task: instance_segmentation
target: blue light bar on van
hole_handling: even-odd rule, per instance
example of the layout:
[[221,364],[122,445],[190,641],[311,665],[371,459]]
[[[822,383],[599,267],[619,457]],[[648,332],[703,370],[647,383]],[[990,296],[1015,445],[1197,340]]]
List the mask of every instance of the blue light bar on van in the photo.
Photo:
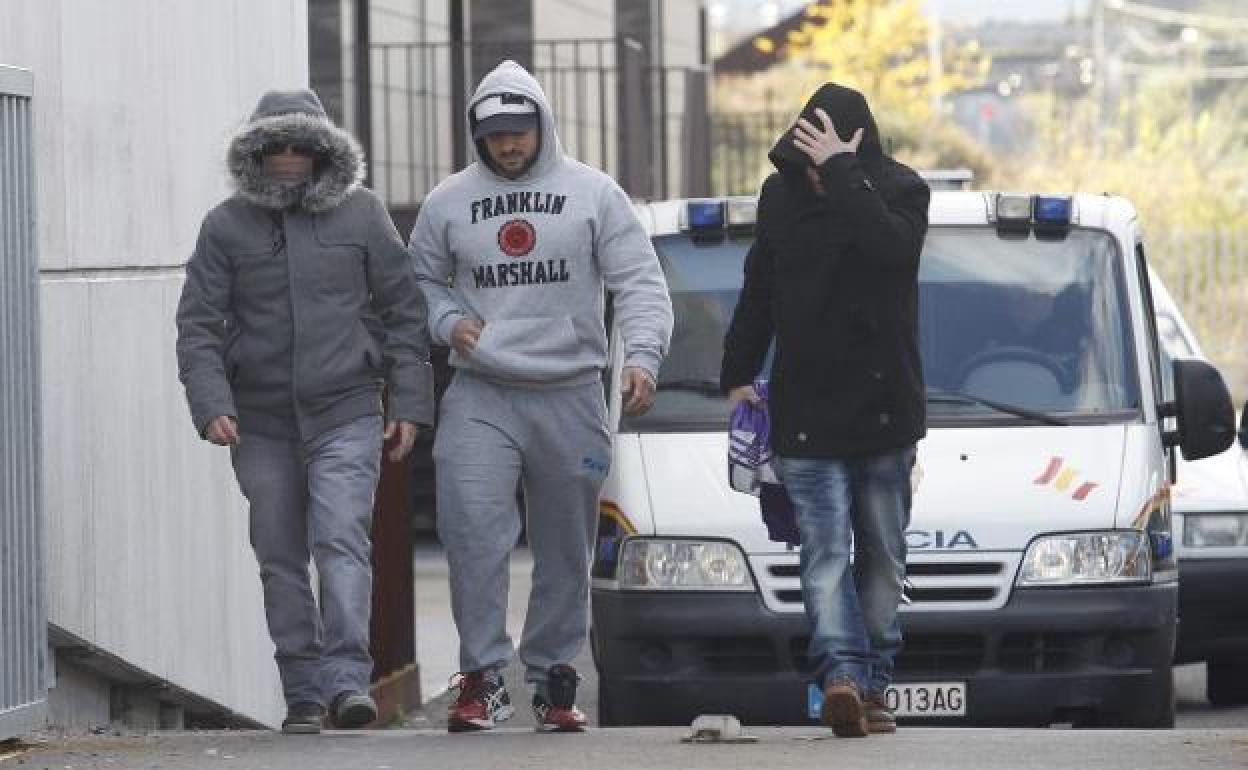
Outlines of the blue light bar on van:
[[722,229],[725,224],[725,207],[723,201],[690,201],[687,205],[685,223],[690,230],[703,230]]
[[1034,200],[1033,213],[1034,220],[1037,225],[1062,226],[1070,224],[1072,219],[1073,199],[1069,196],[1036,196]]

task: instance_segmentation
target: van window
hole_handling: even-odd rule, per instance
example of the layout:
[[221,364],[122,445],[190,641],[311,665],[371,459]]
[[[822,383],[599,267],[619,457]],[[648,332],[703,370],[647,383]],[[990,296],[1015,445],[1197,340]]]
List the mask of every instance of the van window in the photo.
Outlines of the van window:
[[[1118,421],[1139,418],[1139,393],[1120,256],[1112,236],[1099,231],[1075,229],[1062,239],[1004,238],[988,227],[935,227],[929,231],[920,267],[920,329],[922,358],[929,389],[968,395],[1085,422]],[[747,237],[698,242],[686,235],[667,235],[653,239],[671,290],[675,320],[670,352],[661,369],[654,407],[646,416],[621,419],[624,432],[687,432],[724,430],[729,408],[718,387],[723,338],[732,317],[743,276],[743,263],[751,242]],[[941,398],[928,403],[932,423],[1018,424],[1023,418],[996,410],[974,399]],[[760,376],[767,376],[769,360]]]
[[1160,375],[1162,380],[1163,400],[1170,401],[1175,398],[1173,378],[1173,360],[1180,358],[1192,358],[1196,356],[1195,351],[1183,333],[1176,319],[1168,313],[1160,312],[1155,316],[1160,344],[1159,350],[1161,362]]
[[752,238],[694,239],[686,234],[655,237],[654,243],[669,286],[675,320],[669,353],[660,370],[654,406],[645,416],[622,418],[621,429],[627,432],[674,431],[713,431],[727,428],[727,401],[720,393],[718,384],[725,334],[732,317],[743,280],[744,259],[752,242]]
[[[920,267],[920,332],[925,375],[929,389],[957,393],[1065,417],[1119,417],[1139,412],[1139,390],[1122,266],[1114,239],[1105,232],[1075,229],[1062,239],[998,237],[992,229],[943,227],[930,230]],[[942,399],[928,406],[932,419],[955,418],[983,412],[987,407],[966,400]]]

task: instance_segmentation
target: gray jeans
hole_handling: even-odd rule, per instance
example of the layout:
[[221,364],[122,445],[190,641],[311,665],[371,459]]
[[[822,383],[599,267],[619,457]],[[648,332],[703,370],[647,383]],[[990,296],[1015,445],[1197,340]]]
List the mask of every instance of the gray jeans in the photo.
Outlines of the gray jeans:
[[[247,434],[231,454],[241,491],[250,503],[250,539],[260,567],[266,616],[287,704],[325,703],[344,691],[367,691],[372,669],[369,642],[372,579],[370,530],[375,491],[379,477],[383,430],[381,416],[361,417],[304,442]],[[319,577],[320,609],[314,598],[309,577],[309,557],[314,557]]]

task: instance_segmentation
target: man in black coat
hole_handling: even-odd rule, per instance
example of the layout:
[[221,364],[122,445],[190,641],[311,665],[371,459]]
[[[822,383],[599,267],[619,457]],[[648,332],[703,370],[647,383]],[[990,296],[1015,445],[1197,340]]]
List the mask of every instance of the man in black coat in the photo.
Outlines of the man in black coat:
[[[883,154],[878,129],[862,94],[829,82],[808,101],[796,125],[779,140],[769,155],[778,172],[765,181],[760,197],[756,240],[746,260],[744,287],[726,338],[721,383],[733,402],[758,398],[750,384],[759,373],[774,338],[775,352],[770,377],[771,436],[783,482],[796,507],[802,540],[801,579],[806,610],[813,626],[809,654],[816,662],[816,682],[824,691],[823,721],[839,736],[895,731],[895,720],[884,699],[901,641],[897,612],[905,573],[905,533],[910,518],[911,478],[916,442],[925,435],[925,393],[917,333],[918,267],[927,227],[929,188],[913,171]],[[851,535],[856,558],[850,571]]]

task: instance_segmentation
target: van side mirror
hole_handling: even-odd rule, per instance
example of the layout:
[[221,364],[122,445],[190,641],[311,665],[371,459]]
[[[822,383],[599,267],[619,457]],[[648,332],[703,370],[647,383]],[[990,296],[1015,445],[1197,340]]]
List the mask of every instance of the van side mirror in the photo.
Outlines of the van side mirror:
[[1162,416],[1174,416],[1177,421],[1177,431],[1166,436],[1168,444],[1180,446],[1184,460],[1191,461],[1215,455],[1229,448],[1236,438],[1236,419],[1228,388],[1217,369],[1205,361],[1194,359],[1175,359],[1172,364],[1174,380],[1175,402],[1162,405]]
[[1241,448],[1248,449],[1248,402],[1245,402],[1244,408],[1241,412],[1238,435],[1238,440]]

